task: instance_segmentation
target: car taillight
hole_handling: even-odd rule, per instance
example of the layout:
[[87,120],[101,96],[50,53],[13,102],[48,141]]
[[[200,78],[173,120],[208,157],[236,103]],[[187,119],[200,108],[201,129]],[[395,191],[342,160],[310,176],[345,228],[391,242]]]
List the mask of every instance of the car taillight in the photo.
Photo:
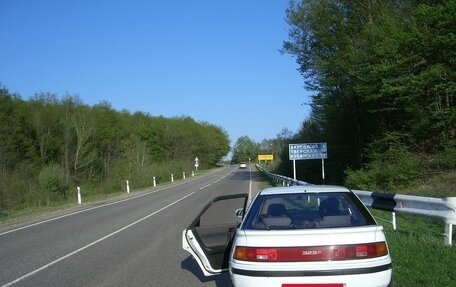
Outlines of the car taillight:
[[377,242],[373,243],[369,243],[349,245],[314,246],[310,247],[254,247],[236,246],[235,250],[233,255],[234,259],[245,261],[266,262],[294,262],[317,261],[350,260],[371,258],[384,256],[388,254],[387,246],[385,242]]

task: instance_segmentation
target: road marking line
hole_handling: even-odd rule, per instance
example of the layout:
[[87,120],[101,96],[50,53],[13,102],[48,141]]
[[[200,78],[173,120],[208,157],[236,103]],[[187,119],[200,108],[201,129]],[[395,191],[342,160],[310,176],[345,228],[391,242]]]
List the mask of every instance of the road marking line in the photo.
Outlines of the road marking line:
[[46,269],[51,266],[84,250],[121,232],[129,228],[162,211],[183,200],[195,194],[195,192],[193,192],[171,203],[152,213],[128,225],[109,234],[97,240],[78,249],[70,253],[51,262],[23,276],[16,279],[2,286],[2,287],[6,287],[11,286],[37,273]]
[[209,184],[205,186],[204,186],[199,189],[200,190],[204,189],[212,185],[213,184]]

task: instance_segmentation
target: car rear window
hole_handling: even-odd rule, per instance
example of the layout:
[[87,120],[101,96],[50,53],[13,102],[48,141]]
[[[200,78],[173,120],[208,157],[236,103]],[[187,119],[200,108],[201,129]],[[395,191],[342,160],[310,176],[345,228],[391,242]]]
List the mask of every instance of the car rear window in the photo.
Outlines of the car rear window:
[[316,228],[332,228],[371,225],[376,225],[375,221],[365,207],[353,193],[315,193],[268,195],[258,196],[252,204],[246,218],[243,223],[242,229],[267,230],[299,229]]

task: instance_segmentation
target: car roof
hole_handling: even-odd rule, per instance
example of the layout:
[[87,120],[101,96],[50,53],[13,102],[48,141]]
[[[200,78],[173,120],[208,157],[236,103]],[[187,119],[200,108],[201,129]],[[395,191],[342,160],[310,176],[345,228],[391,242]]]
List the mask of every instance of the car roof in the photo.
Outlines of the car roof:
[[325,193],[338,192],[349,193],[351,192],[348,188],[340,186],[326,185],[299,185],[297,186],[274,187],[272,187],[263,189],[260,193],[262,195],[272,195],[283,194],[304,193]]

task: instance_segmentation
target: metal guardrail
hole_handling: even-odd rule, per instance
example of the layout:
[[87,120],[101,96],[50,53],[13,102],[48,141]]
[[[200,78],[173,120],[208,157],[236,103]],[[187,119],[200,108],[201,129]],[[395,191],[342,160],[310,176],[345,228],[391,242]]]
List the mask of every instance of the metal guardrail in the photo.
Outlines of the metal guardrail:
[[[377,209],[392,212],[393,221],[392,221],[394,230],[396,228],[395,215],[396,212],[410,215],[414,215],[432,218],[445,222],[444,244],[451,246],[452,242],[453,225],[456,224],[456,197],[437,198],[385,193],[374,192],[358,190],[352,190],[361,200],[365,205]],[[271,173],[263,168],[259,165],[256,165],[259,170],[278,182],[282,182],[282,185],[286,186],[295,185],[309,185],[310,183],[296,180],[283,176]]]

